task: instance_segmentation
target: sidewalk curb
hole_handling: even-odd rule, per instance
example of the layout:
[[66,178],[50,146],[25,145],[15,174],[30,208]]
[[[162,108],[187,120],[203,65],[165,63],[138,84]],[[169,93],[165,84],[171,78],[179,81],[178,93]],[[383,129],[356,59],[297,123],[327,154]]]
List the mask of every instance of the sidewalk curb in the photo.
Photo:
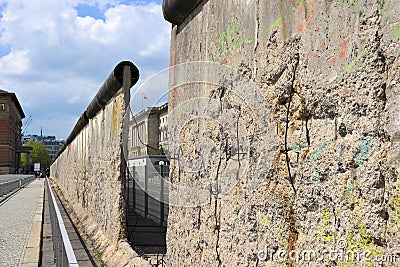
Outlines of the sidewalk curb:
[[39,266],[40,262],[41,240],[43,221],[44,197],[44,180],[43,182],[43,191],[40,196],[38,201],[36,210],[29,237],[27,243],[22,264],[22,267],[28,267]]

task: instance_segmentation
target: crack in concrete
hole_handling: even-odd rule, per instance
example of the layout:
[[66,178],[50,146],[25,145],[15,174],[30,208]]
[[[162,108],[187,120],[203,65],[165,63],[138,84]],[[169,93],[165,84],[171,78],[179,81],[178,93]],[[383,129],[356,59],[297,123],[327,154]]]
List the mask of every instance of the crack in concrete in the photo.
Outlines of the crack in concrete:
[[294,183],[294,176],[292,176],[291,171],[289,154],[288,153],[289,151],[287,139],[288,139],[288,133],[289,123],[290,109],[292,98],[295,92],[294,88],[294,84],[296,77],[296,73],[297,67],[299,63],[299,56],[297,53],[295,57],[296,61],[293,67],[292,66],[293,75],[291,83],[289,95],[287,108],[286,113],[286,120],[285,135],[284,140],[285,154],[288,173],[288,177],[289,181],[290,182],[295,195],[296,195],[297,192]]

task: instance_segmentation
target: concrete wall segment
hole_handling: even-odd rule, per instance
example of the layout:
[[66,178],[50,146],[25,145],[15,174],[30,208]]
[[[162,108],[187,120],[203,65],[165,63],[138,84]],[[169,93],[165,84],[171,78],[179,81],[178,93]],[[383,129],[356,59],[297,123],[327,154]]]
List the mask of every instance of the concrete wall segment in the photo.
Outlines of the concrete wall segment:
[[[182,78],[192,75],[193,70],[180,68],[170,74],[170,87],[169,112],[177,114],[169,126],[170,135],[187,155],[194,157],[196,149],[185,146],[178,132],[185,132],[186,140],[197,141],[206,136],[213,140],[216,151],[224,151],[222,144],[229,144],[229,136],[224,140],[224,130],[215,131],[216,125],[222,124],[229,109],[235,112],[247,127],[246,141],[256,141],[250,147],[247,167],[231,190],[223,195],[210,194],[210,201],[194,207],[170,207],[167,239],[169,265],[206,266],[254,265],[263,266],[306,266],[309,262],[288,260],[281,263],[259,257],[266,247],[286,251],[310,249],[317,250],[334,248],[344,240],[346,250],[370,251],[373,257],[398,255],[399,198],[398,187],[399,163],[397,135],[399,122],[398,105],[399,63],[399,1],[329,1],[315,0],[293,1],[206,1],[186,21],[172,29],[171,66],[176,67],[183,63],[206,61],[225,64],[247,76],[266,101],[262,106],[253,101],[254,95],[249,94],[241,101],[222,86],[194,86]],[[203,127],[198,118],[187,122],[179,111],[182,106],[201,97],[221,102],[221,116],[214,117],[217,122]],[[182,183],[205,182],[206,173],[213,173],[212,179],[222,173],[221,165],[211,165],[206,171],[188,172],[177,162],[172,162],[170,179]],[[256,189],[251,190],[248,182],[254,173],[265,173],[263,181]],[[256,122],[250,118],[256,114],[264,114],[263,122],[274,130],[262,132]],[[256,165],[266,147],[274,159],[262,167]],[[359,266],[372,260],[363,258],[358,261],[340,260],[341,266]],[[200,105],[193,105],[193,114],[204,115]],[[240,112],[247,105],[258,112]],[[331,261],[326,257],[323,262],[314,264],[329,265]],[[206,70],[200,78],[210,78]],[[388,266],[393,263],[382,262]]]

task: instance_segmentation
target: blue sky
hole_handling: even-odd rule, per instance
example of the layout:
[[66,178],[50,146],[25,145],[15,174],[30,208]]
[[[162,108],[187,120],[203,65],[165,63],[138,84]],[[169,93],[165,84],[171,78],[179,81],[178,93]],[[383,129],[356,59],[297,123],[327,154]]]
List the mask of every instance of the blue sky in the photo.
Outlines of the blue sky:
[[101,10],[100,7],[96,6],[92,6],[87,4],[79,4],[76,8],[78,12],[78,16],[82,17],[86,17],[87,16],[92,17],[96,19],[100,19],[105,20],[104,10]]
[[[132,95],[135,99],[135,90],[150,77],[168,67],[169,62],[170,24],[163,19],[161,7],[162,1],[74,0],[0,0],[0,89],[16,93],[27,118],[32,115],[32,121],[27,129],[26,134],[40,134],[40,128],[43,127],[43,133],[65,139],[72,129],[78,118],[116,65],[123,60],[130,60],[138,66],[141,76],[137,86],[132,89]],[[161,76],[166,83],[165,73]],[[149,90],[146,94],[152,94]]]
[[78,16],[82,17],[86,17],[87,16],[92,17],[96,19],[100,19],[105,20],[105,18],[104,11],[114,6],[119,5],[147,5],[150,3],[156,3],[160,5],[162,4],[162,0],[154,1],[132,1],[127,0],[123,1],[118,1],[113,3],[111,2],[107,4],[104,4],[104,5],[100,2],[93,1],[89,2],[88,1],[80,3],[75,7],[78,12]]

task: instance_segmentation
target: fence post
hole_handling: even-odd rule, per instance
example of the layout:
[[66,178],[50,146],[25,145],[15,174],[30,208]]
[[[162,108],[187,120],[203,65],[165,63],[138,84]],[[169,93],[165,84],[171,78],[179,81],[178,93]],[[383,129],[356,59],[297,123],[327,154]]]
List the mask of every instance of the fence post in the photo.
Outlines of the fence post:
[[144,176],[145,180],[145,187],[144,185],[145,189],[144,191],[145,195],[145,218],[147,218],[148,212],[148,192],[147,194],[148,190],[148,174],[147,161],[146,164],[144,167],[145,173],[144,171],[145,175],[145,178]]
[[163,168],[164,162],[160,161],[160,197],[160,226],[162,226],[164,221],[164,177]]

